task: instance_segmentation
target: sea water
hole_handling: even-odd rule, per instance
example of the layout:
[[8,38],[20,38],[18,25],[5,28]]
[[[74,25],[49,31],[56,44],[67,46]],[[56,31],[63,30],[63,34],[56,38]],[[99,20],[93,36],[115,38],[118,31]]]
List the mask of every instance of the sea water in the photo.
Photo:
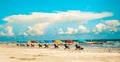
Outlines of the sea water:
[[80,45],[87,48],[120,48],[120,41],[107,41],[102,44],[86,44]]

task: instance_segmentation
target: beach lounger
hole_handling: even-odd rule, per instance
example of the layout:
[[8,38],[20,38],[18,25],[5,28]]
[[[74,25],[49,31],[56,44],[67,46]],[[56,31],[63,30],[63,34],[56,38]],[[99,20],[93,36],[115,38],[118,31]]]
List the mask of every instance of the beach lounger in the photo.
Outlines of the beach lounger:
[[60,47],[56,44],[54,44],[54,48],[58,48]]
[[31,45],[27,44],[25,45],[28,47]]
[[17,46],[20,46],[18,43]]
[[31,44],[31,47],[34,47],[34,44]]
[[80,46],[76,44],[75,43],[76,50],[79,49],[80,50],[82,50],[85,49]]
[[39,48],[42,47],[42,44],[38,44]]
[[65,48],[63,49],[70,49],[70,47],[66,44],[64,44]]
[[24,47],[26,45],[24,44],[20,44],[20,46]]
[[49,48],[47,44],[44,44],[45,47],[43,48]]

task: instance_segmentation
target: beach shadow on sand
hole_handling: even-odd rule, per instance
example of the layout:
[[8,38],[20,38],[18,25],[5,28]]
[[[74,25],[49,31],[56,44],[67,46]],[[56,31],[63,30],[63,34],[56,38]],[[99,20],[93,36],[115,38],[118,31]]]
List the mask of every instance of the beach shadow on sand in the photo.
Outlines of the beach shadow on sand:
[[[8,58],[13,59],[24,60],[28,60],[26,61],[32,60],[36,60],[36,58],[25,57],[23,58],[19,58],[12,56]],[[49,55],[31,55],[34,57],[44,57]]]
[[9,57],[9,58],[14,59],[25,60],[36,60],[36,58],[18,58],[11,56],[13,57]]
[[33,55],[33,57],[40,57],[47,56],[49,55]]
[[36,60],[36,58],[18,58],[16,59],[23,60]]

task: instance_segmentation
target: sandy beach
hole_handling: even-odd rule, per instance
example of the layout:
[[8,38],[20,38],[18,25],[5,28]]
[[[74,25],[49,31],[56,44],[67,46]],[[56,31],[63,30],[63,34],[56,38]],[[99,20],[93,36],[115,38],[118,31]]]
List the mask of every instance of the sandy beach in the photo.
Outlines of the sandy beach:
[[120,62],[120,49],[111,49],[110,53],[109,51],[108,53],[108,49],[102,48],[104,49],[93,48],[95,49],[91,48],[86,48],[83,50],[76,50],[73,48],[64,50],[64,48],[55,49],[51,46],[50,48],[44,48],[32,47],[34,48],[28,47],[19,47],[14,44],[8,44],[10,45],[4,44],[0,44],[0,62]]

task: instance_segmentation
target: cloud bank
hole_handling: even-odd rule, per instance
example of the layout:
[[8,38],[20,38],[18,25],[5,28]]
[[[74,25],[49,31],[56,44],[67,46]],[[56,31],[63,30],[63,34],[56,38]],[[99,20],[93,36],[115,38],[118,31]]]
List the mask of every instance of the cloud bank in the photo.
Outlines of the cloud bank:
[[28,15],[24,14],[12,15],[7,17],[2,20],[4,20],[8,22],[8,24],[16,24],[31,23],[46,22],[53,23],[68,22],[79,22],[81,24],[85,23],[91,20],[98,19],[111,16],[114,15],[110,12],[103,12],[99,13],[89,12],[84,12],[75,10],[71,10],[69,11],[65,11],[67,12],[63,11],[65,12],[61,11],[49,13],[39,12],[33,12],[30,14],[26,14]]
[[88,28],[82,25],[81,25],[76,28],[69,27],[68,26],[67,31],[63,31],[63,29],[62,28],[58,29],[58,34],[82,34],[89,33],[89,32]]
[[[90,32],[87,27],[83,26],[83,24],[87,23],[87,22],[92,20],[99,19],[107,17],[113,16],[113,13],[109,12],[102,12],[98,13],[94,12],[84,12],[76,10],[71,10],[67,11],[60,11],[48,13],[42,12],[33,12],[30,14],[21,14],[13,15],[3,18],[3,20],[9,22],[5,25],[9,26],[16,25],[28,24],[27,31],[23,32],[19,32],[20,35],[43,35],[46,33],[44,32],[47,27],[51,25],[49,24],[55,24],[66,23],[73,22],[78,23],[81,25],[76,28],[68,27],[67,28],[66,30],[68,31],[63,31],[63,28],[59,28],[58,33],[61,34],[75,34],[79,33],[81,34],[88,33]],[[107,20],[109,21],[105,21],[104,23],[98,23],[93,30],[94,33],[98,33],[102,32],[107,29],[111,30],[109,31],[115,31],[116,33],[117,29],[116,27],[120,25],[118,20]],[[0,32],[0,35],[14,35],[14,33],[12,31],[13,28],[12,27],[8,27],[6,30],[9,32],[7,34],[3,32]]]
[[94,33],[98,34],[105,31],[116,32],[118,31],[117,27],[120,26],[120,24],[119,20],[108,20],[101,23],[98,23],[93,30]]
[[46,22],[44,23],[38,23],[32,26],[28,26],[28,29],[27,34],[30,35],[44,35],[44,32],[45,28],[50,24]]
[[13,31],[13,27],[12,26],[8,26],[4,29],[8,32],[7,33],[1,32],[0,33],[1,36],[13,36],[14,35]]

